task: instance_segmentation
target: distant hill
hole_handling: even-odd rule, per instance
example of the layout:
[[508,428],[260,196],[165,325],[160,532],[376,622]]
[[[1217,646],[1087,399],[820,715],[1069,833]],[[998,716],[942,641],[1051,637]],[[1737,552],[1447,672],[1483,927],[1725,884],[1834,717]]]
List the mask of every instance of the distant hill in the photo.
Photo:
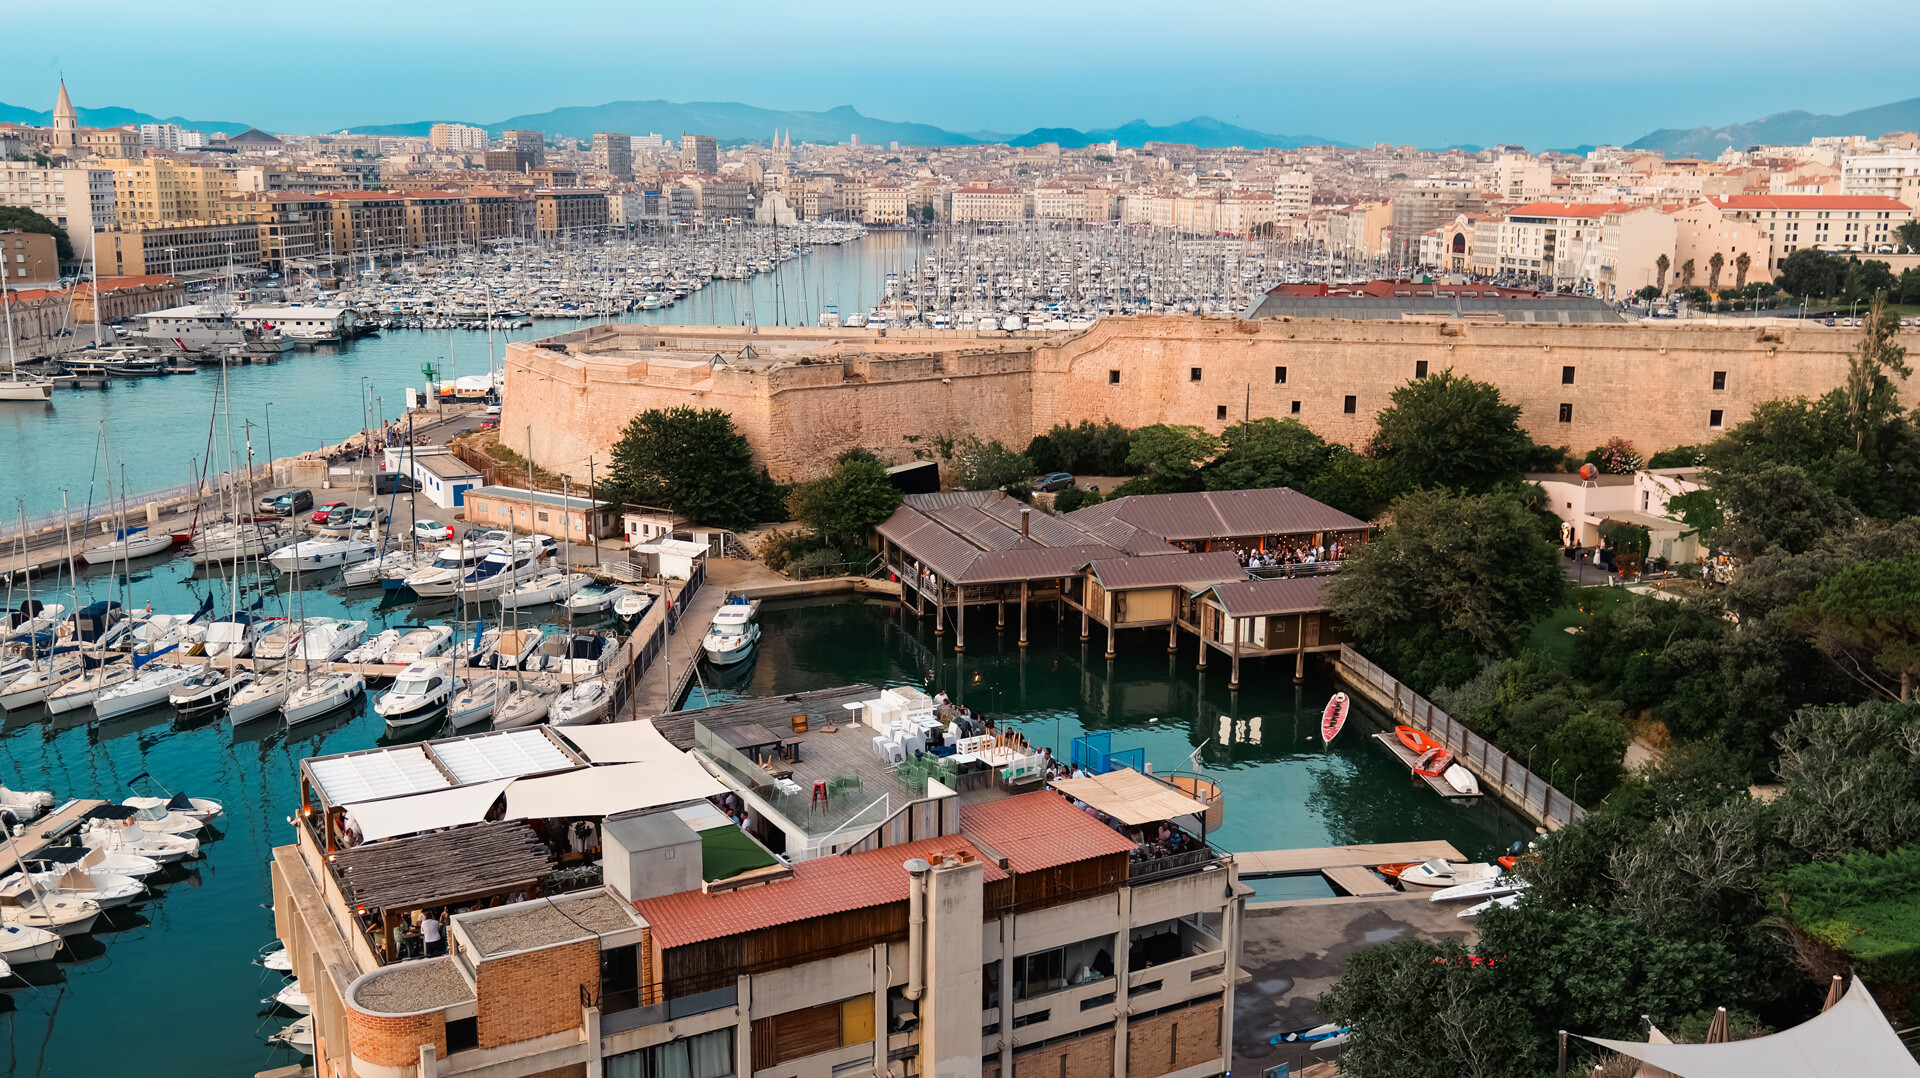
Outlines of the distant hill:
[[[135,110],[121,107],[87,108],[75,106],[81,126],[111,127],[152,123],[170,123],[185,128],[210,132],[220,131],[235,135],[254,125],[235,121],[209,121],[191,120],[176,116],[160,118]],[[42,111],[0,103],[0,122],[11,122],[35,126],[49,126],[52,122],[51,110]]]
[[1170,125],[1156,126],[1142,120],[1135,120],[1116,128],[1084,131],[1068,128],[1040,128],[1006,140],[1012,146],[1028,147],[1050,142],[1057,143],[1064,149],[1076,149],[1111,141],[1123,146],[1139,148],[1148,142],[1187,144],[1211,148],[1232,146],[1288,149],[1314,145],[1344,146],[1348,144],[1313,135],[1274,135],[1225,123],[1210,117],[1203,116]]
[[[479,125],[494,133],[511,128],[536,129],[550,134],[586,139],[596,132],[659,133],[676,140],[684,130],[713,136],[723,141],[770,140],[775,129],[790,133],[795,142],[836,143],[857,135],[862,142],[881,144],[893,141],[919,145],[971,144],[981,140],[928,125],[874,119],[844,105],[824,112],[771,110],[737,103],[707,102],[678,103],[655,100],[614,102],[595,106],[566,107]],[[426,136],[434,120],[408,124],[360,126],[347,129],[357,134]]]
[[1920,130],[1920,97],[1837,115],[1820,115],[1798,110],[1774,114],[1759,120],[1716,128],[1661,129],[1629,144],[1627,148],[1660,150],[1669,157],[1688,156],[1711,159],[1727,148],[1742,149],[1755,145],[1804,144],[1811,138],[1852,135],[1875,137],[1889,132]]

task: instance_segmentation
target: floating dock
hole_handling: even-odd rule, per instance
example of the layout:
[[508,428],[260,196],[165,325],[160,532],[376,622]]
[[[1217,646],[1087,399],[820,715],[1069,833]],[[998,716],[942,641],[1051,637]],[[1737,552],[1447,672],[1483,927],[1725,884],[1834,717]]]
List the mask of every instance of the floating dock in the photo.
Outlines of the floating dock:
[[24,825],[8,844],[0,847],[0,878],[18,869],[20,861],[33,859],[55,839],[62,837],[79,826],[79,822],[90,810],[109,803],[98,799],[78,799],[60,806],[32,823]]
[[1384,746],[1409,769],[1410,774],[1423,781],[1438,794],[1449,799],[1464,799],[1483,796],[1479,793],[1462,793],[1457,790],[1442,777],[1423,774],[1414,770],[1419,757],[1410,750],[1392,732],[1381,732],[1372,735],[1375,740]]
[[1423,841],[1248,852],[1236,852],[1234,856],[1241,878],[1319,874],[1344,895],[1357,897],[1380,896],[1397,893],[1396,888],[1374,873],[1374,866],[1388,863],[1425,861],[1434,858],[1464,862],[1464,855],[1444,839]]

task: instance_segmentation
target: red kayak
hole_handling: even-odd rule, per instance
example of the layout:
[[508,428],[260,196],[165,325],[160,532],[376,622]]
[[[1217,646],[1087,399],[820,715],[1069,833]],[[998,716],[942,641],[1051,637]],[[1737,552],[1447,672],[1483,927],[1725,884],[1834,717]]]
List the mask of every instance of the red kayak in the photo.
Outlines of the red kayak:
[[1413,768],[1416,773],[1429,776],[1440,776],[1452,762],[1452,752],[1417,728],[1402,725],[1394,727],[1396,736],[1417,758]]
[[1329,701],[1323,713],[1321,728],[1323,741],[1330,744],[1342,729],[1347,718],[1349,707],[1349,699],[1346,693],[1342,692],[1334,695]]

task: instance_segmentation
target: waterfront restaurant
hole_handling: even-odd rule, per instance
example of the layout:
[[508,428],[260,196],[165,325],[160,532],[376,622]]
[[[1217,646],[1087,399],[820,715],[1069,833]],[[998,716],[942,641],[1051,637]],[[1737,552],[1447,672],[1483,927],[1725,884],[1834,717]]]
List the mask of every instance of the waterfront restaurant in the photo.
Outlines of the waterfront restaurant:
[[1303,679],[1307,653],[1335,652],[1352,638],[1325,607],[1323,593],[1329,578],[1323,574],[1290,578],[1248,579],[1210,584],[1194,592],[1181,607],[1178,624],[1200,637],[1201,649],[1198,667],[1205,669],[1209,648],[1230,657],[1232,665],[1229,688],[1239,686],[1239,660],[1292,654],[1295,658],[1295,680]]

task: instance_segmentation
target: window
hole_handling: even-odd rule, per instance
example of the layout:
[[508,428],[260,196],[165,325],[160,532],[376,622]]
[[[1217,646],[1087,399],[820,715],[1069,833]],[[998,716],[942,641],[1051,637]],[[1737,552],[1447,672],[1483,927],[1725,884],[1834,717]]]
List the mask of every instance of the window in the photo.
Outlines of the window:
[[1108,371],[1108,384],[1112,385],[1116,385],[1120,383],[1120,371],[1116,369]]
[[446,1023],[446,1031],[449,1055],[478,1047],[477,1016],[460,1019],[449,1019]]
[[1709,426],[1713,428],[1720,428],[1723,424],[1723,411],[1719,409],[1710,410],[1709,419]]
[[540,511],[537,515],[539,522],[547,522],[549,519],[549,514],[545,511]]
[[1290,408],[1290,414],[1297,415],[1301,413],[1301,408],[1302,402],[1298,400],[1292,400]]
[[613,1013],[632,1009],[640,1004],[639,970],[636,945],[628,945],[602,950],[600,958],[600,1005],[603,1013]]
[[1225,420],[1227,417],[1227,405],[1216,405],[1216,420]]
[[721,1078],[734,1072],[733,1029],[727,1028],[673,1041],[652,1047],[608,1057],[604,1061],[603,1073],[608,1078]]
[[1562,423],[1568,423],[1572,422],[1573,412],[1573,407],[1571,403],[1559,403],[1558,421]]
[[1032,953],[1014,959],[1014,998],[1018,1002],[1050,992],[1112,976],[1112,936],[1100,936],[1062,947]]
[[1347,414],[1355,414],[1357,411],[1357,398],[1352,395],[1346,395],[1344,399],[1343,411]]
[[1563,366],[1561,374],[1563,385],[1571,385],[1575,383],[1575,374],[1576,368],[1573,366]]
[[1428,361],[1422,360],[1416,361],[1415,378],[1417,379],[1426,377],[1428,372]]
[[1286,384],[1287,380],[1287,367],[1283,366],[1276,366],[1274,369],[1274,380],[1275,384]]
[[1197,382],[1202,381],[1202,368],[1198,367],[1190,368],[1190,381]]
[[1722,371],[1714,371],[1712,378],[1712,388],[1717,391],[1726,389],[1726,372]]

